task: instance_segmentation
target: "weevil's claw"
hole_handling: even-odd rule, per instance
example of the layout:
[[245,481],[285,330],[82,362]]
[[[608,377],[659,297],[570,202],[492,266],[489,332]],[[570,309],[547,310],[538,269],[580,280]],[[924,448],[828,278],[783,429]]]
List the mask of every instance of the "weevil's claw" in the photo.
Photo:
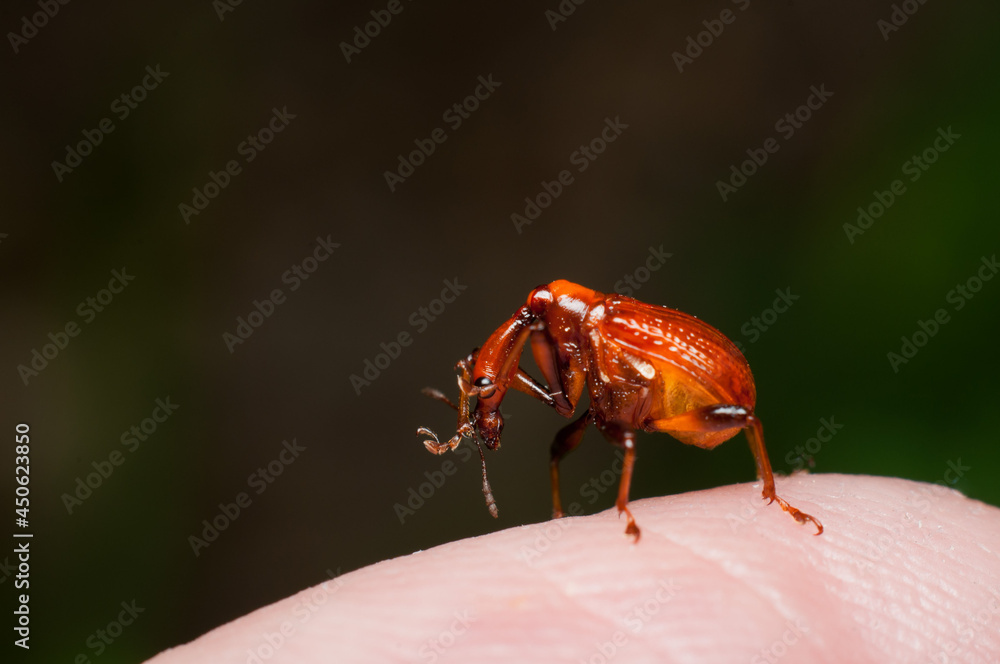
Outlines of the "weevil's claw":
[[803,518],[798,522],[804,524],[808,521],[813,523],[817,527],[817,532],[813,535],[818,536],[824,532],[824,528],[820,521],[808,514],[801,513]]
[[814,517],[795,508],[791,508],[790,512],[798,523],[804,525],[809,522],[811,522],[817,527],[817,532],[813,535],[819,535],[823,533],[824,529],[820,521]]
[[437,455],[443,454],[445,452],[449,449],[447,444],[442,444],[435,433],[426,427],[419,427],[415,433],[419,436],[429,436],[434,440],[424,440],[423,443],[426,449],[430,452]]
[[619,507],[619,517],[623,514],[627,515],[628,522],[625,533],[628,536],[632,538],[632,543],[634,544],[638,542],[641,535],[641,531],[637,525],[633,516],[627,507]]
[[632,543],[635,544],[640,540],[641,534],[640,530],[634,521],[630,521],[627,527],[625,532],[626,536],[632,537]]
[[811,515],[803,512],[792,506],[786,501],[775,495],[770,502],[777,500],[782,509],[787,512],[800,524],[804,525],[811,521],[817,528],[817,532],[813,535],[819,535],[823,533],[824,529],[820,521]]

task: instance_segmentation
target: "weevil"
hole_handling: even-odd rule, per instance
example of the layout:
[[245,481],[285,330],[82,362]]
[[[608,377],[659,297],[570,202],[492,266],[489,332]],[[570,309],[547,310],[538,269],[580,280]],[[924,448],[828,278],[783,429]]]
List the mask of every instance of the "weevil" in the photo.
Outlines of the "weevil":
[[[688,314],[615,294],[605,294],[561,279],[533,289],[524,305],[490,335],[485,344],[457,363],[459,398],[457,406],[439,391],[426,387],[424,393],[458,410],[457,432],[445,443],[427,427],[419,427],[417,435],[432,437],[423,444],[435,455],[454,449],[466,437],[476,441],[482,463],[483,491],[490,514],[498,516],[480,440],[491,450],[499,449],[504,422],[499,408],[510,388],[527,394],[571,419],[586,388],[590,408],[558,432],[550,449],[550,474],[554,517],[564,517],[559,488],[559,463],[579,445],[586,427],[592,422],[607,440],[624,451],[616,508],[627,517],[626,534],[638,541],[641,532],[628,508],[629,491],[636,460],[636,431],[667,433],[684,443],[711,450],[745,429],[763,487],[763,499],[777,503],[800,524],[814,523],[818,535],[824,531],[820,521],[796,508],[777,495],[760,419],[755,414],[756,388],[749,364],[734,343],[712,326]],[[531,352],[546,384],[534,379],[518,365],[525,345],[530,339]]]

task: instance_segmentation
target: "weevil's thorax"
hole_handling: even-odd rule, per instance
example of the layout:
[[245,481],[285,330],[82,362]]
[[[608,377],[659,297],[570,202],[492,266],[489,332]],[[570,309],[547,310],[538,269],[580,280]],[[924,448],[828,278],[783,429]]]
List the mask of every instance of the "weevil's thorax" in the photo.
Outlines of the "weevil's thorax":
[[548,334],[560,349],[561,353],[579,349],[586,344],[588,319],[594,306],[602,303],[605,297],[603,293],[563,280],[558,280],[534,290],[528,300],[533,312],[543,324]]

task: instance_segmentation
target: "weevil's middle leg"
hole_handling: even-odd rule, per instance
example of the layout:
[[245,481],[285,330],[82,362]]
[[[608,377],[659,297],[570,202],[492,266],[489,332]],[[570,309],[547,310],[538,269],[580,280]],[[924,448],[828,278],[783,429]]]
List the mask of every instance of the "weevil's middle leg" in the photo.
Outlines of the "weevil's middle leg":
[[581,441],[584,433],[591,420],[591,414],[589,409],[581,417],[559,430],[550,448],[550,471],[553,505],[553,518],[559,518],[565,515],[562,509],[559,486],[559,464],[563,457],[577,447]]
[[634,543],[639,541],[641,532],[627,506],[629,497],[630,486],[636,458],[635,432],[625,430],[621,444],[625,452],[618,496],[616,503],[619,513],[625,512],[628,522],[626,529],[626,535],[632,536]]
[[634,431],[621,425],[613,423],[604,424],[599,422],[598,427],[611,443],[623,449],[624,457],[616,506],[620,514],[624,513],[628,521],[625,534],[633,538],[633,543],[637,543],[641,537],[641,532],[633,516],[628,508],[629,492],[636,459],[636,436]]

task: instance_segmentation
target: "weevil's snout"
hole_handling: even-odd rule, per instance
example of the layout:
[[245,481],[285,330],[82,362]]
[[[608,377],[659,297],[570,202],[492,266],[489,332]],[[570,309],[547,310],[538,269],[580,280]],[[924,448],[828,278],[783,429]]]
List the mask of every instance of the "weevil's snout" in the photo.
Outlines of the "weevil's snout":
[[490,450],[494,450],[499,449],[502,430],[504,424],[502,415],[497,411],[486,411],[479,414],[477,418],[476,428],[479,435]]

